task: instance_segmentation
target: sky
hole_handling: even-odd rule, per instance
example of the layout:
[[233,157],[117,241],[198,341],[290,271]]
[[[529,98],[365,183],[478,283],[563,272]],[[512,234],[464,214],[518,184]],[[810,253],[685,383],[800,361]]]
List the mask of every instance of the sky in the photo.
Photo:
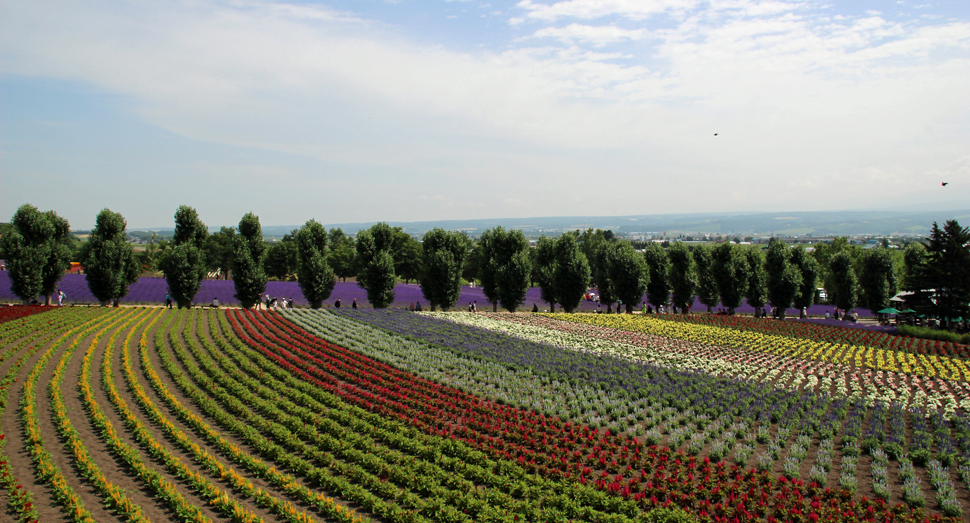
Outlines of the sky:
[[123,214],[130,228],[172,227],[176,207],[190,204],[208,226],[235,225],[246,212],[255,212],[264,225],[298,225],[312,218],[325,223],[701,212],[891,209],[970,203],[970,3],[965,0],[710,0],[332,1],[0,0],[0,221],[7,221],[24,202],[65,216],[75,229],[90,228],[103,207]]

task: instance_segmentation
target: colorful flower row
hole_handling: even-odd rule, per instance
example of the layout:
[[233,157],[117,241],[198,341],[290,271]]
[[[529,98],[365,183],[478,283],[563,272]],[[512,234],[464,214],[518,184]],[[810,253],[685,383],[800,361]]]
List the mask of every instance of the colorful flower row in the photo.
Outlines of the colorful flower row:
[[0,307],[0,324],[36,314],[49,311],[53,309],[53,307],[34,305],[20,305],[22,306]]
[[[609,492],[613,492],[623,496],[627,491],[635,499],[643,494],[649,497],[648,492],[654,492],[641,490],[645,486],[651,489],[657,488],[657,482],[653,480],[647,481],[656,472],[656,468],[661,462],[659,456],[664,455],[670,456],[669,451],[662,451],[658,449],[658,453],[651,449],[641,451],[640,456],[625,462],[631,464],[631,469],[624,468],[622,464],[625,456],[623,452],[610,453],[610,442],[617,440],[612,438],[608,441],[593,439],[595,443],[587,445],[588,439],[582,438],[571,439],[567,437],[562,440],[550,443],[556,445],[562,460],[567,463],[577,463],[580,467],[573,477],[577,477],[582,481],[586,481]],[[710,490],[707,486],[695,485],[689,480],[684,488],[683,492],[689,492],[688,498],[683,498],[682,501],[687,501],[691,496],[695,500],[690,506],[698,514],[702,514],[705,520],[712,520],[721,515],[712,515],[709,508],[716,504],[709,497]],[[756,503],[749,506],[745,505],[742,511],[732,513],[728,518],[736,516],[751,517],[757,519],[761,517],[777,517],[767,512],[772,512],[770,503],[764,505],[762,509],[757,508]],[[610,466],[609,457],[605,463],[599,464],[597,458],[605,455],[613,457],[615,462],[621,462],[619,474],[610,473],[608,478],[602,477],[608,473],[606,468]],[[824,507],[824,500],[820,498],[810,503],[806,500],[803,508],[798,508],[799,513],[807,514],[813,510],[804,511],[810,504],[812,508]],[[255,345],[271,345],[275,343],[265,336],[253,344]],[[420,387],[411,393],[412,397],[420,398],[426,393]],[[843,514],[838,515],[839,519],[855,517],[862,519],[861,515],[848,516],[852,512],[848,510]],[[779,501],[787,498],[784,494],[778,496],[776,491],[775,495],[766,493],[769,499],[775,496]],[[375,380],[375,376],[366,374],[369,370],[365,367],[361,372],[365,375],[367,380]],[[408,334],[412,339],[421,335],[415,329],[411,329]],[[481,338],[478,333],[470,333],[469,335],[474,338],[476,344]],[[681,454],[683,461],[676,462],[678,466],[689,459],[687,455]],[[645,449],[642,445],[631,441],[631,445],[635,448]],[[423,318],[427,323],[442,323],[430,318]],[[447,337],[439,330],[435,330],[434,334],[440,337]],[[552,471],[547,469],[540,470],[540,474],[548,474]],[[440,416],[447,415],[447,408],[437,414]],[[348,335],[344,341],[352,341],[353,335]],[[889,508],[883,505],[881,509],[872,509],[885,511]],[[511,431],[504,439],[515,436]],[[624,470],[629,471],[632,469],[632,476],[628,476]],[[803,485],[798,485],[796,481],[797,489],[807,488]],[[359,358],[354,358],[354,364],[358,366]],[[743,480],[744,475],[735,477],[739,481]],[[458,424],[468,424],[463,418]],[[328,369],[334,363],[327,361]],[[757,510],[762,510],[761,516],[757,515]],[[412,382],[405,382],[410,389]],[[308,317],[318,313],[306,313]],[[903,509],[899,514],[904,514],[908,511]],[[572,431],[579,427],[569,426]],[[341,383],[346,378],[340,375]],[[570,466],[565,470],[576,470]],[[792,504],[788,513],[795,508]],[[418,407],[413,402],[408,405]],[[320,361],[317,368],[325,362]],[[820,514],[816,512],[815,516],[819,518]],[[638,475],[638,470],[645,473]],[[710,487],[717,487],[713,482]],[[781,506],[788,506],[783,501]],[[846,499],[852,498],[850,493]],[[836,493],[830,494],[837,498]],[[768,483],[775,484],[770,479]],[[357,316],[355,313],[348,316]],[[364,316],[370,312],[359,315]],[[720,492],[718,488],[712,489]],[[661,472],[660,477],[665,477]],[[325,313],[320,316],[327,316]],[[493,446],[495,442],[490,442]],[[705,501],[709,505],[704,505]],[[395,392],[401,391],[403,388]]]
[[931,355],[917,354],[800,338],[682,322],[656,317],[636,315],[605,315],[573,314],[560,317],[572,321],[646,333],[669,338],[679,339],[720,346],[729,346],[748,350],[874,369],[961,381],[970,380],[970,366],[965,360]]
[[755,318],[751,316],[730,316],[707,314],[671,314],[657,317],[669,321],[681,322],[798,338],[837,344],[845,344],[899,351],[942,356],[970,357],[970,353],[966,345],[903,336],[863,329],[843,328],[796,321],[779,321]]

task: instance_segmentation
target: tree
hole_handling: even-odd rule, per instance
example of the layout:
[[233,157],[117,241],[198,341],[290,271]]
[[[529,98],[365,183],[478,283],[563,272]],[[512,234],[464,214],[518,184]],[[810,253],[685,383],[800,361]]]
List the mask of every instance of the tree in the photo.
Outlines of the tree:
[[591,273],[588,261],[580,249],[575,235],[565,233],[555,240],[542,236],[538,242],[533,263],[533,279],[539,283],[542,300],[550,304],[550,312],[555,312],[555,304],[560,303],[566,312],[572,312],[579,304],[588,289]]
[[644,259],[628,241],[614,241],[609,244],[606,250],[607,270],[610,286],[616,298],[625,305],[627,314],[632,313],[633,306],[638,304],[642,301],[649,279],[649,272]]
[[205,251],[208,235],[205,224],[200,220],[196,211],[191,207],[183,205],[178,208],[175,215],[174,245],[167,253],[162,263],[162,270],[165,276],[169,291],[179,308],[190,307],[206,275],[206,260]]
[[917,295],[916,310],[939,317],[946,326],[952,318],[970,316],[970,247],[970,231],[967,227],[961,228],[957,220],[947,220],[942,229],[934,221],[929,238],[925,243],[925,256],[922,263],[912,268],[914,288]]
[[70,265],[74,239],[70,232],[69,223],[52,211],[42,213],[34,206],[25,203],[16,211],[9,227],[0,239],[5,255],[13,292],[25,302],[43,294],[48,305],[59,281]]
[[559,301],[557,285],[554,276],[556,263],[555,240],[542,235],[538,241],[535,249],[532,253],[532,280],[540,289],[540,298],[549,304],[550,307],[549,312],[555,312],[555,304]]
[[612,305],[617,299],[613,282],[610,276],[611,251],[616,247],[614,243],[604,241],[599,243],[597,250],[594,254],[591,270],[592,279],[596,286],[598,293],[600,305],[606,304],[608,313],[612,313]]
[[298,283],[304,296],[313,309],[320,309],[323,301],[329,298],[335,286],[336,278],[333,270],[327,262],[328,235],[326,230],[317,220],[308,220],[296,235],[296,242],[298,249]]
[[755,249],[747,249],[745,252],[748,274],[748,284],[745,296],[748,304],[755,308],[755,314],[758,315],[767,302],[768,293],[767,288],[767,276],[765,268],[765,256],[762,250]]
[[807,253],[801,246],[791,250],[791,258],[792,264],[798,268],[801,274],[801,286],[794,300],[794,305],[800,310],[800,317],[804,317],[802,310],[806,310],[814,304],[817,291],[817,283],[819,279],[821,268],[815,258]]
[[339,228],[332,228],[329,232],[329,262],[336,276],[344,281],[349,277],[356,275],[357,271],[355,256],[356,256],[355,245],[354,239],[348,236]]
[[889,306],[890,300],[896,293],[898,284],[895,269],[894,258],[888,249],[880,247],[864,251],[862,257],[862,269],[859,276],[860,304],[874,312],[878,311]]
[[734,315],[736,307],[740,307],[747,289],[748,273],[747,261],[741,248],[727,242],[719,245],[713,249],[714,264],[713,262],[714,273],[722,305],[728,309],[728,313]]
[[555,243],[555,253],[556,263],[552,274],[556,290],[557,300],[567,313],[571,313],[579,304],[588,289],[591,273],[588,261],[580,249],[574,235],[564,234]]
[[299,264],[299,255],[296,237],[297,231],[295,230],[285,236],[282,240],[271,243],[267,248],[264,263],[264,268],[267,276],[282,281],[291,280],[292,276],[296,274]]
[[689,306],[693,304],[695,290],[697,286],[697,279],[690,252],[685,244],[677,241],[668,250],[668,256],[670,260],[670,269],[669,273],[672,290],[674,306],[681,309],[682,313],[687,313]]
[[847,252],[843,251],[834,255],[830,260],[830,271],[832,278],[832,302],[840,309],[844,311],[848,311],[855,307],[858,294],[858,284],[850,255]]
[[358,286],[366,290],[369,303],[376,308],[385,308],[393,302],[397,280],[394,260],[392,252],[394,232],[386,222],[381,222],[374,225],[368,230],[361,231],[358,235],[356,243],[356,248],[359,271],[357,277]]
[[671,288],[669,275],[670,265],[669,258],[665,249],[657,243],[651,242],[646,247],[644,254],[649,273],[647,292],[648,301],[656,308],[666,305],[669,301],[671,292]]
[[233,243],[236,228],[223,226],[219,231],[209,236],[206,249],[207,270],[214,272],[219,272],[227,281],[230,277],[232,263]]
[[513,312],[524,299],[529,286],[531,267],[527,251],[528,242],[520,230],[505,230],[502,226],[483,232],[480,241],[481,256],[479,271],[483,292],[488,300],[493,304],[493,310],[497,310],[497,304],[501,303],[502,307]]
[[424,235],[421,245],[423,249],[422,270],[420,285],[424,296],[433,312],[439,305],[445,312],[456,305],[461,293],[462,269],[469,250],[470,241],[466,234],[446,231],[440,228],[435,228]]
[[127,295],[128,287],[138,279],[140,270],[131,245],[127,242],[126,222],[123,216],[104,208],[97,216],[95,225],[84,248],[81,262],[85,268],[85,276],[89,289],[102,305]]
[[713,307],[719,303],[719,293],[714,271],[714,266],[713,249],[704,245],[699,245],[694,248],[692,254],[695,264],[698,279],[697,290],[698,297],[701,303],[707,307],[709,314]]
[[394,227],[394,232],[392,246],[392,253],[395,263],[395,274],[406,283],[419,279],[422,273],[422,246],[415,238],[405,232],[399,227]]
[[903,287],[909,291],[921,291],[919,278],[928,257],[925,244],[919,242],[915,242],[908,245],[904,250],[903,257],[905,269],[905,274],[903,278]]
[[779,319],[784,320],[786,311],[792,304],[801,287],[802,279],[800,269],[791,263],[791,251],[787,245],[778,239],[771,238],[766,255],[766,263],[768,295],[771,304],[776,308]]
[[238,225],[238,232],[233,239],[233,257],[232,268],[235,296],[240,302],[241,306],[248,309],[254,307],[260,302],[266,286],[267,276],[263,267],[263,261],[267,248],[262,235],[259,219],[256,215],[250,212],[243,216]]

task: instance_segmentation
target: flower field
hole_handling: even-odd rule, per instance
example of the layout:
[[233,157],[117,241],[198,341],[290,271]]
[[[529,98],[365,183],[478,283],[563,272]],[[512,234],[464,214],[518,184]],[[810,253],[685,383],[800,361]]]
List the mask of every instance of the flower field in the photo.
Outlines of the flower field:
[[[968,505],[970,470],[964,463],[970,432],[959,405],[950,414],[867,401],[862,396],[814,387],[773,371],[772,365],[795,365],[798,355],[752,350],[763,359],[744,360],[739,349],[601,325],[530,315],[414,314],[399,310],[253,312],[238,310],[65,307],[0,322],[0,501],[5,518],[13,521],[454,522],[638,522],[658,507],[681,507],[702,522],[960,521]],[[913,374],[934,383],[945,378]]]

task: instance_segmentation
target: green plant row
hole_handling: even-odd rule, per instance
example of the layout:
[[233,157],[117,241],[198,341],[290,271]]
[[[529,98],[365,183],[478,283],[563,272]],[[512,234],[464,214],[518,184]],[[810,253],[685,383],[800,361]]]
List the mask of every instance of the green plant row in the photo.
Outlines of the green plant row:
[[[170,421],[164,415],[154,404],[144,391],[133,371],[129,355],[131,339],[135,333],[132,329],[123,343],[122,362],[126,379],[134,394],[136,400],[152,421],[163,430],[167,438],[184,451],[192,455],[194,460],[211,475],[229,483],[238,493],[254,500],[259,506],[268,507],[270,511],[287,521],[298,523],[316,521],[309,515],[283,500],[260,488],[255,487],[250,480],[246,479],[232,468],[224,465],[212,455],[203,449]],[[136,420],[118,394],[111,379],[110,349],[106,351],[103,366],[104,386],[116,407],[127,420]],[[147,346],[147,332],[163,317],[160,310],[154,316],[150,325],[141,332],[140,345]],[[223,439],[221,449],[226,450],[230,447]],[[264,465],[262,469],[270,469]],[[147,442],[150,446],[155,443]]]
[[[218,511],[235,522],[246,523],[262,521],[262,519],[248,510],[235,499],[230,497],[204,476],[183,462],[154,438],[146,427],[131,411],[114,386],[112,378],[113,372],[111,361],[115,345],[116,333],[105,348],[102,366],[102,386],[123,419],[126,427],[141,447],[157,462],[163,465],[169,473],[187,482],[191,488]],[[100,409],[91,393],[90,386],[93,349],[89,349],[83,364],[79,385],[91,410]],[[134,333],[151,316],[144,316],[132,327],[128,328],[124,346],[128,346]],[[239,489],[239,482],[247,481],[236,474],[227,478],[233,487]],[[288,521],[303,522],[308,520],[290,512],[286,514],[292,516]],[[191,514],[192,509],[186,511]]]
[[[269,433],[286,441],[299,440],[283,427],[257,418],[233,396],[224,391],[190,360],[174,331],[168,331],[169,344],[165,344],[160,332],[156,332],[156,342],[163,367],[170,375],[183,394],[191,398],[202,411],[227,431],[239,437],[258,451],[264,458],[274,461],[282,468],[308,480],[312,485],[323,488],[363,507],[367,510],[391,521],[426,522],[415,510],[404,509],[397,501],[388,501],[384,498],[403,499],[411,493],[400,493],[398,489],[387,483],[378,481],[379,495],[356,484],[328,469],[315,466],[310,460],[302,458],[263,434],[258,427],[263,427]],[[174,351],[186,367],[192,379],[215,395],[216,399],[212,399],[183,375],[174,362],[169,351]],[[228,407],[228,412],[219,403]]]
[[[29,316],[22,322],[15,322],[21,329],[5,329],[5,334],[0,339],[0,346],[5,346],[9,340],[19,339],[18,343],[10,347],[0,358],[1,362],[16,354],[21,354],[11,365],[0,380],[0,413],[4,412],[8,403],[10,386],[15,382],[20,370],[26,361],[35,354],[38,348],[46,344],[52,339],[70,329],[78,318],[73,315],[56,315],[58,322],[49,324],[47,330],[43,330],[41,318],[36,315]],[[17,521],[28,522],[36,520],[39,516],[32,494],[24,487],[16,476],[5,452],[6,435],[0,429],[0,486],[8,492],[7,513],[16,515]],[[20,352],[25,346],[29,346],[25,352]],[[49,321],[45,317],[42,321]]]
[[[122,316],[109,323],[111,316],[106,313],[102,313],[91,322],[81,323],[55,340],[30,371],[25,381],[20,406],[20,417],[25,436],[25,442],[39,480],[48,484],[52,490],[54,501],[59,504],[69,520],[78,523],[94,523],[93,515],[85,507],[79,496],[67,482],[61,470],[53,461],[52,456],[46,448],[41,432],[36,406],[36,388],[38,379],[56,352],[74,335],[73,339],[64,350],[65,355],[71,355],[85,336],[99,329],[108,329],[103,325],[116,323],[126,316]],[[79,462],[78,457],[87,457],[86,450],[83,445],[78,449],[70,449],[79,467],[83,471],[89,468],[99,472],[89,477],[92,482],[102,481],[96,484],[96,488],[106,505],[115,504],[120,510],[127,506],[127,501],[115,486],[107,482],[97,466],[89,459]]]
[[924,327],[904,325],[899,325],[897,328],[899,335],[910,336],[917,338],[951,342],[966,345],[970,345],[970,334],[959,334],[944,330],[938,330],[928,327]]
[[[231,390],[259,394],[262,404],[268,403],[287,415],[280,419],[302,437],[347,459],[362,463],[373,473],[388,477],[389,481],[419,489],[422,494],[436,499],[449,499],[449,504],[476,518],[489,504],[525,516],[537,505],[536,499],[550,500],[555,494],[548,488],[543,491],[533,490],[534,499],[522,500],[513,496],[518,480],[505,474],[496,473],[479,465],[485,458],[484,454],[472,451],[466,455],[473,463],[444,455],[452,446],[451,440],[421,441],[423,435],[411,429],[409,434],[391,432],[367,423],[352,415],[333,409],[271,379],[257,380],[233,368],[233,364],[213,347],[209,347],[210,355],[219,362],[235,383],[225,383]],[[228,353],[234,349],[219,335],[215,341]],[[251,405],[255,399],[245,401]]]
[[[227,339],[233,347],[226,351],[252,378],[273,388],[274,395],[283,394],[298,405],[332,419],[340,426],[350,427],[360,434],[368,434],[387,445],[435,462],[445,470],[479,484],[498,489],[520,499],[528,500],[532,510],[526,514],[538,521],[554,519],[557,512],[568,513],[571,517],[594,521],[620,521],[639,513],[634,502],[616,497],[574,481],[562,481],[527,473],[517,462],[499,458],[492,461],[485,453],[473,449],[461,441],[423,433],[408,425],[348,404],[339,398],[305,381],[299,379],[271,362],[257,351],[248,347],[235,335]],[[223,331],[232,333],[224,314],[219,314],[219,318]],[[257,365],[240,359],[242,355],[253,360]],[[270,374],[275,380],[266,378]]]

